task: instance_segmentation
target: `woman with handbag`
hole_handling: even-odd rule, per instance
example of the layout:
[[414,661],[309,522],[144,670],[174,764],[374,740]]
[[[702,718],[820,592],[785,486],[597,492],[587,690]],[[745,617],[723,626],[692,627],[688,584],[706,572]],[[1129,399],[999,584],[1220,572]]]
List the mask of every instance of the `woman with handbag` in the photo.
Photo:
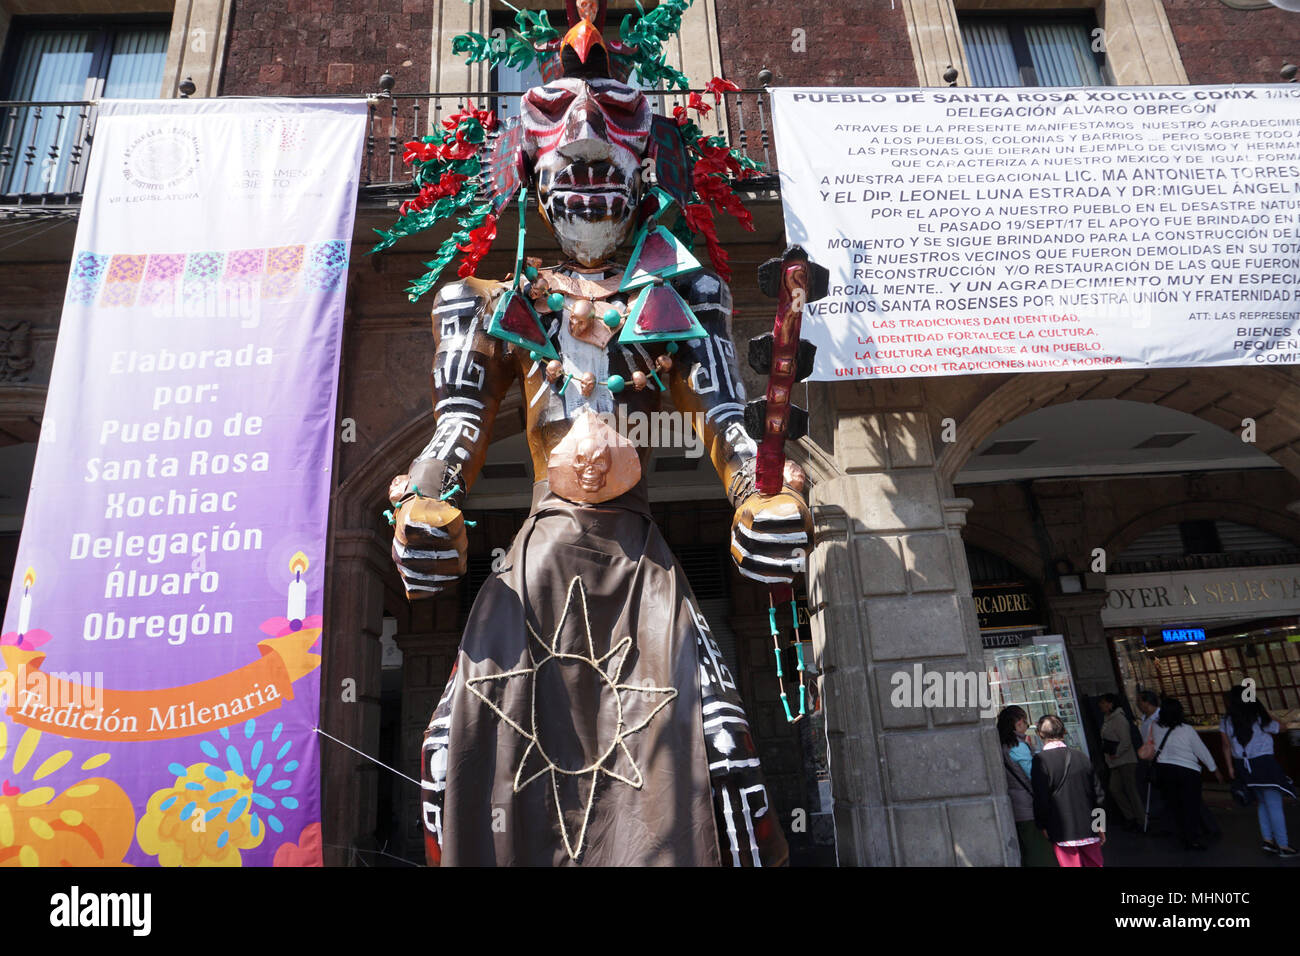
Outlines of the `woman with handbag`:
[[1202,830],[1201,769],[1202,765],[1222,781],[1223,776],[1195,729],[1187,723],[1182,703],[1173,697],[1161,700],[1159,719],[1153,729],[1151,742],[1154,746],[1157,783],[1172,812],[1180,838],[1187,849],[1206,850],[1199,838]]
[[1022,867],[1054,867],[1058,865],[1053,849],[1034,823],[1034,811],[1031,772],[1034,753],[1027,740],[1028,716],[1022,708],[1012,705],[999,712],[996,723],[1001,745],[1008,794],[1010,798],[1020,847]]
[[1289,860],[1300,855],[1289,843],[1283,808],[1283,796],[1295,797],[1292,784],[1274,755],[1274,736],[1285,728],[1271,717],[1260,701],[1246,699],[1245,688],[1239,685],[1224,693],[1228,714],[1220,723],[1222,748],[1235,798],[1247,806],[1253,796],[1256,802],[1263,851]]

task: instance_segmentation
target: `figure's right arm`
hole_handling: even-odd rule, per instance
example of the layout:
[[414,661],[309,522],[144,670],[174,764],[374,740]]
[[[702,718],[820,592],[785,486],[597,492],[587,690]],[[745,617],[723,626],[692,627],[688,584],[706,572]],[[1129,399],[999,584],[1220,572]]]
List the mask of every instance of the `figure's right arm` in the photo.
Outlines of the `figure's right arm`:
[[453,585],[467,568],[467,545],[460,507],[484,463],[498,406],[516,373],[505,343],[487,334],[488,310],[496,283],[467,279],[445,284],[436,295],[432,315],[435,355],[431,374],[436,427],[432,438],[405,474],[393,479],[389,497],[396,505],[393,555],[410,600],[431,597]]

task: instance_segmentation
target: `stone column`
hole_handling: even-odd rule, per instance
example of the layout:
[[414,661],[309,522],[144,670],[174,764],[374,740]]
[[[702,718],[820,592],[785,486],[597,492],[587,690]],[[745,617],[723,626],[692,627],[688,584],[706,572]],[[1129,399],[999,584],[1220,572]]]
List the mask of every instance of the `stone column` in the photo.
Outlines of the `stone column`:
[[1089,591],[1085,593],[1049,596],[1047,602],[1052,630],[1065,638],[1076,690],[1081,697],[1116,691],[1117,680],[1100,615],[1105,598],[1105,591]]
[[[431,89],[439,93],[455,93],[488,89],[489,67],[485,62],[471,64],[462,56],[452,53],[452,42],[456,35],[469,32],[477,32],[486,36],[490,35],[490,5],[486,3],[467,4],[458,0],[441,0],[435,5],[433,20],[434,31],[431,54]],[[436,116],[431,112],[429,116],[431,124]],[[562,14],[558,22],[563,25]]]
[[[813,492],[818,538],[810,566],[815,647],[822,665],[839,862],[850,865],[1016,865],[1019,855],[993,722],[980,718],[979,691],[984,664],[960,532],[969,500],[951,498],[951,487],[936,470],[930,430],[919,382],[836,385],[824,391],[834,408],[834,459],[841,476],[816,483]],[[934,671],[962,690],[964,706],[914,706],[910,686]],[[901,701],[897,689],[910,688]]]
[[[383,576],[388,560],[387,551],[374,531],[346,530],[335,534],[331,543],[327,583],[328,606],[326,610],[322,657],[321,730],[367,754],[376,755],[379,749],[381,676],[381,636],[383,628]],[[354,861],[349,848],[373,849],[373,836],[377,820],[377,774],[382,771],[377,765],[333,741],[320,738],[325,856],[326,865],[348,865]]]
[[160,96],[166,98],[179,96],[178,84],[188,76],[196,85],[195,97],[210,97],[219,95],[233,0],[182,0],[175,5]]

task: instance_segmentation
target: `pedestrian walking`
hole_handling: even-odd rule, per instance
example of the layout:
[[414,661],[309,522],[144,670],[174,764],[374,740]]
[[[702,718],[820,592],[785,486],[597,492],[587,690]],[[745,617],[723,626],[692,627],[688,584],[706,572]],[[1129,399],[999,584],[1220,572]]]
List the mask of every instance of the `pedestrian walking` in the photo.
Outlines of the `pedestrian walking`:
[[1056,715],[1046,715],[1038,721],[1037,732],[1043,743],[1043,750],[1033,758],[1031,779],[1034,795],[1035,823],[1054,846],[1058,864],[1062,867],[1099,867],[1103,865],[1102,847],[1105,841],[1105,816],[1096,812],[1105,801],[1105,794],[1088,758],[1079,750],[1065,745],[1065,723]]
[[1155,747],[1156,781],[1174,819],[1178,835],[1185,848],[1196,850],[1207,849],[1200,836],[1209,831],[1201,817],[1205,810],[1202,803],[1201,767],[1203,766],[1222,781],[1223,775],[1194,728],[1187,723],[1182,703],[1175,698],[1165,698],[1160,702],[1159,717],[1152,732]]
[[1246,799],[1252,798],[1256,804],[1263,851],[1289,860],[1300,855],[1290,844],[1283,809],[1283,797],[1295,798],[1294,787],[1274,755],[1274,736],[1286,728],[1271,716],[1259,700],[1246,700],[1245,687],[1237,686],[1224,693],[1228,714],[1220,723],[1222,750],[1235,795],[1243,792]]

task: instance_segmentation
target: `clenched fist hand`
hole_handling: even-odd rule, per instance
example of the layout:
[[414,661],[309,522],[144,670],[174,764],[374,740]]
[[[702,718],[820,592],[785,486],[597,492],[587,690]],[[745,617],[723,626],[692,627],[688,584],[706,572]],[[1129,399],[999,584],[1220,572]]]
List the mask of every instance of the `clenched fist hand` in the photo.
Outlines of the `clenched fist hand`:
[[787,485],[778,495],[766,496],[756,492],[748,495],[736,508],[731,535],[731,554],[741,574],[748,578],[768,585],[793,583],[795,575],[805,571],[807,554],[811,545],[811,514],[802,495]]
[[[409,601],[429,598],[453,586],[467,569],[467,541],[463,517],[460,510],[440,499],[411,494],[401,500],[394,514],[394,537],[392,556],[400,572]],[[400,476],[392,482],[394,488],[405,485],[406,476]]]

